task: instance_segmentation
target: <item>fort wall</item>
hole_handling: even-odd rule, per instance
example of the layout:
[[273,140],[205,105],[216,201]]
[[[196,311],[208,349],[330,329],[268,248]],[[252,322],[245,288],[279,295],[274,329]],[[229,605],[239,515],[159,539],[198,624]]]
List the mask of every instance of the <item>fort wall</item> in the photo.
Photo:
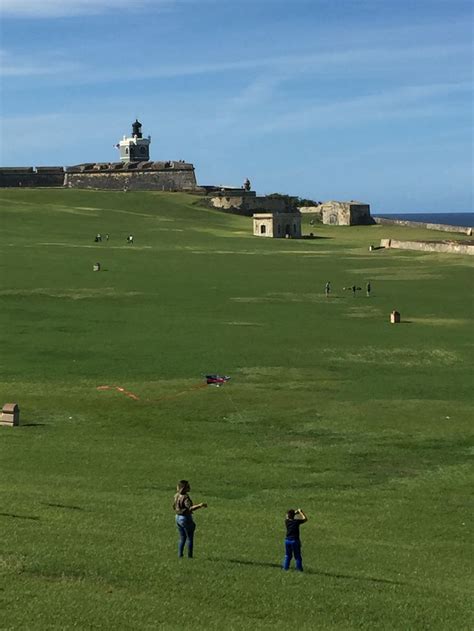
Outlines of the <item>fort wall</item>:
[[63,167],[5,167],[0,169],[0,188],[21,187],[62,187],[64,184],[65,172]]
[[243,192],[239,194],[229,194],[223,193],[209,197],[211,206],[223,211],[250,217],[255,213],[262,212],[278,213],[294,211],[292,202],[284,197],[257,196],[252,192],[247,193]]
[[456,242],[445,242],[409,241],[405,241],[389,239],[382,239],[379,245],[383,248],[388,248],[412,250],[426,252],[437,252],[474,255],[474,243],[470,242],[464,242],[460,241]]
[[405,220],[391,219],[379,217],[373,217],[374,223],[382,225],[397,225],[401,226],[423,228],[427,229],[461,233],[470,236],[472,235],[472,227],[455,226],[440,224],[428,223]]
[[351,201],[347,202],[331,200],[322,202],[315,206],[303,206],[298,208],[299,212],[312,214],[318,217],[324,224],[344,226],[361,225],[369,225],[373,223],[370,211],[370,205],[361,202]]
[[119,190],[125,189],[143,191],[149,190],[170,191],[193,191],[198,189],[195,177],[194,170],[176,170],[172,172],[162,171],[147,172],[143,171],[113,173],[115,172],[77,173],[66,173],[65,182],[65,186],[69,188],[84,189]]
[[63,187],[83,189],[122,190],[198,191],[193,164],[169,161],[168,162],[128,163],[96,163],[84,164],[66,168],[60,167],[10,167],[0,168],[0,187]]
[[66,168],[65,186],[69,188],[115,190],[129,190],[192,191],[198,189],[193,165],[180,161],[167,161],[164,162],[95,163],[78,165]]

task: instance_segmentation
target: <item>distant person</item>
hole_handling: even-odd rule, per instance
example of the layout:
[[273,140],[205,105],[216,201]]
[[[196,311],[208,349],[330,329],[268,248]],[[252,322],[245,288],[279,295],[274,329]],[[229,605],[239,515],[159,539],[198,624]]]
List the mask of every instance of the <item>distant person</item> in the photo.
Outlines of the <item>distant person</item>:
[[325,285],[325,295],[328,296],[329,296],[331,289],[331,284],[329,280]]
[[197,510],[203,508],[207,508],[207,503],[194,504],[189,496],[190,488],[190,483],[186,480],[180,480],[177,485],[177,492],[174,497],[173,508],[176,514],[176,523],[180,537],[178,547],[178,557],[182,558],[184,554],[184,549],[187,541],[188,551],[188,558],[193,558],[193,550],[194,534],[196,527],[192,514]]
[[371,291],[371,284],[369,280],[366,285],[366,293],[367,297],[370,297]]
[[98,233],[95,238],[95,242],[100,242],[102,241],[102,237],[100,233]]
[[106,240],[107,242],[109,239],[109,235],[107,232],[105,236]]
[[307,517],[301,509],[289,509],[286,515],[285,524],[286,529],[285,544],[285,557],[282,566],[284,570],[289,570],[291,560],[294,555],[296,570],[303,572],[301,550],[300,534],[299,530],[301,525],[307,521]]
[[133,244],[134,239],[133,235],[129,235],[127,238],[127,242],[130,244]]

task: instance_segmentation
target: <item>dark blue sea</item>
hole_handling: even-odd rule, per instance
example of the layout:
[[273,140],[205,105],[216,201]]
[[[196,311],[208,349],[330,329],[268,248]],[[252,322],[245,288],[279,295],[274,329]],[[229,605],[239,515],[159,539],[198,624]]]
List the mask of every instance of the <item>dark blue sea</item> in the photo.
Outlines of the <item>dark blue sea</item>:
[[470,227],[474,227],[474,212],[467,212],[461,213],[453,212],[451,213],[429,213],[381,214],[376,214],[373,216],[391,219],[395,219],[428,223],[444,224],[448,225]]

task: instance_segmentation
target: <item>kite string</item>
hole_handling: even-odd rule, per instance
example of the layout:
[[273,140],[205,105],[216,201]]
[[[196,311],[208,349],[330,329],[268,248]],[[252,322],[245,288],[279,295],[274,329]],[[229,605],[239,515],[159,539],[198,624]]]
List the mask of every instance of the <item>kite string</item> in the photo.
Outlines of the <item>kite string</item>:
[[139,397],[133,393],[128,391],[123,388],[119,386],[113,385],[114,386],[104,385],[102,386],[98,386],[96,389],[100,391],[112,389],[116,389],[117,391],[121,392],[127,396],[128,397],[138,401]]

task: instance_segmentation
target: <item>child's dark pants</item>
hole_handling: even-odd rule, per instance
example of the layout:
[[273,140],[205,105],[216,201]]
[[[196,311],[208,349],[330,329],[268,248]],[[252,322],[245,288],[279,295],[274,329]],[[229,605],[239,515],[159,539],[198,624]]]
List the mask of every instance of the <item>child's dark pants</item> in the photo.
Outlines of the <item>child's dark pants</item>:
[[188,558],[193,558],[193,539],[196,526],[191,515],[176,515],[176,522],[180,538],[178,546],[178,556],[183,557],[186,540],[188,544]]
[[299,571],[303,571],[302,559],[301,554],[301,544],[300,540],[290,539],[285,539],[285,556],[283,564],[283,569],[288,571],[292,557],[294,556],[295,560],[296,569]]

